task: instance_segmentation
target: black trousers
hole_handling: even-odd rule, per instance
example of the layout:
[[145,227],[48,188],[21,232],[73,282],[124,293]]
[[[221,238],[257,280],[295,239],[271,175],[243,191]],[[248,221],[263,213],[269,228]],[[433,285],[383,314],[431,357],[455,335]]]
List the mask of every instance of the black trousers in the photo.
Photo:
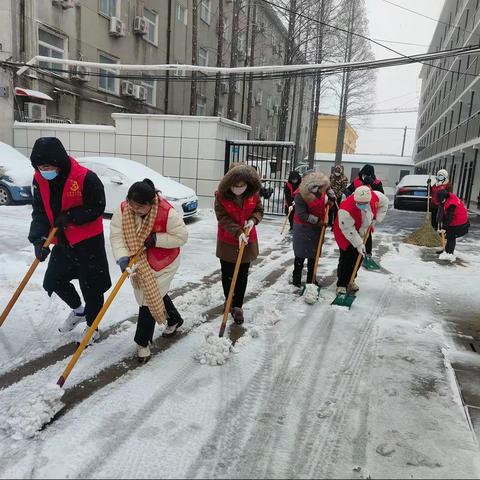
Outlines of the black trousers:
[[468,231],[470,225],[468,221],[467,223],[462,225],[450,227],[446,227],[446,239],[445,252],[453,255],[456,245],[456,238],[463,237]]
[[[149,309],[146,305],[139,307],[139,312],[136,331],[134,340],[139,346],[145,347],[152,341],[156,322]],[[167,315],[167,324],[170,326],[179,323],[182,319],[168,294],[163,297],[164,304]]]
[[[289,218],[290,230],[294,229],[293,228],[293,226],[295,211],[295,206],[293,206]],[[285,206],[285,215],[288,215],[289,206]]]
[[438,207],[431,204],[430,208],[431,214],[431,224],[434,230],[437,230],[438,228],[437,213],[438,215]]
[[370,231],[369,237],[368,237],[366,242],[365,245],[367,255],[371,255],[372,254],[373,242],[372,234]]
[[353,272],[355,265],[357,259],[359,254],[356,248],[355,248],[350,244],[346,250],[340,249],[340,255],[338,267],[337,272],[337,287],[347,287],[350,281],[351,276]]
[[[295,257],[294,263],[293,280],[296,283],[300,283],[301,281],[303,269],[305,258]],[[314,267],[315,259],[311,258],[307,258],[307,283],[313,283],[313,271]]]
[[[232,308],[235,307],[242,308],[246,289],[248,280],[248,274],[250,263],[241,263],[235,287],[232,302]],[[221,265],[222,281],[225,299],[227,299],[233,277],[235,266],[236,264],[220,260]]]

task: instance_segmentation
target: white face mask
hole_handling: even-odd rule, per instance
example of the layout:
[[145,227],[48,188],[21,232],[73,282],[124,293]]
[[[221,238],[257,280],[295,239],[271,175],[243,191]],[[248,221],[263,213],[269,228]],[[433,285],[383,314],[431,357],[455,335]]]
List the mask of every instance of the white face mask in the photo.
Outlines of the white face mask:
[[231,190],[233,194],[237,196],[241,196],[246,190],[247,189],[247,185],[240,187],[231,187]]

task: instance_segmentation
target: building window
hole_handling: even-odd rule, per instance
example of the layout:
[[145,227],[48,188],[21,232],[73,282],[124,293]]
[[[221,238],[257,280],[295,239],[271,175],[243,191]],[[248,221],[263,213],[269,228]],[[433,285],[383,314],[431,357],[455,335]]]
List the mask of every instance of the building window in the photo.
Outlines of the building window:
[[99,11],[100,13],[109,17],[119,17],[119,15],[118,0],[99,0]]
[[199,48],[198,55],[198,65],[203,66],[208,66],[208,62],[209,58],[208,54],[208,50],[204,48]]
[[[99,89],[108,92],[115,94],[119,94],[118,83],[118,78],[115,77],[119,74],[118,70],[113,68],[106,68],[104,69],[99,69],[99,74],[101,75],[99,78]],[[120,60],[103,53],[99,53],[99,62],[112,65],[118,64]]]
[[183,5],[177,3],[176,6],[176,17],[177,21],[182,22],[186,27],[187,23],[187,19],[188,11]]
[[197,98],[197,115],[200,116],[206,116],[206,108],[207,102],[206,97],[202,96],[199,95]]
[[154,45],[158,44],[157,37],[158,39],[158,15],[150,9],[144,8],[143,11],[143,15],[148,25],[148,33],[142,37],[143,39]]
[[[62,59],[67,58],[66,53],[67,50],[66,45],[66,38],[49,31],[39,28],[38,31],[38,49],[39,55]],[[62,65],[48,62],[39,62],[40,67],[48,69],[63,69]],[[68,74],[66,73],[57,72],[60,75],[66,76]]]
[[211,14],[210,7],[211,9],[210,0],[201,0],[200,5],[200,17],[205,23],[210,24],[210,16]]
[[147,98],[146,102],[147,104],[152,106],[156,106],[156,81],[154,80],[148,80],[144,79],[141,81],[141,85],[145,87],[147,91]]

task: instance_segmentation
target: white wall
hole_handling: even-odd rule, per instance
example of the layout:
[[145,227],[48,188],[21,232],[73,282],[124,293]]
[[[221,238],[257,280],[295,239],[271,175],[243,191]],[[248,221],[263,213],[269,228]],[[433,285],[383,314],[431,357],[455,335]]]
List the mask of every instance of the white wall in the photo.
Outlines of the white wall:
[[73,157],[94,156],[116,156],[133,160],[148,166],[158,172],[194,189],[199,197],[199,205],[203,208],[211,208],[213,196],[219,181],[224,175],[225,140],[246,140],[250,127],[218,117],[198,117],[166,115],[112,114],[116,126],[53,124],[46,124],[15,122],[14,127],[14,146],[28,157],[37,138],[44,136],[56,136],[61,140],[67,150]]

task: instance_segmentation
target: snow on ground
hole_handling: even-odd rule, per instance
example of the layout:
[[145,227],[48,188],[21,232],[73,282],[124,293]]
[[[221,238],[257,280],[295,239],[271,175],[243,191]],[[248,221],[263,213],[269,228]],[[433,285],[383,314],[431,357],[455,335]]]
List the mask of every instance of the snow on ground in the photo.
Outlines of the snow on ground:
[[[355,478],[477,478],[480,473],[478,446],[469,426],[450,366],[451,357],[477,355],[457,352],[444,326],[450,311],[478,311],[480,301],[470,293],[479,281],[478,239],[471,236],[459,242],[456,262],[438,262],[433,252],[401,243],[399,233],[423,222],[418,214],[391,212],[389,222],[375,234],[375,252],[384,269],[379,273],[361,270],[357,281],[361,289],[350,311],[329,306],[334,297],[334,276],[338,256],[329,231],[319,269],[319,281],[323,286],[317,304],[308,306],[289,283],[293,261],[289,234],[283,239],[279,236],[281,219],[266,219],[259,227],[261,257],[251,269],[243,326],[228,325],[224,341],[234,343],[224,364],[213,368],[193,358],[207,351],[206,338],[216,339],[222,316],[223,295],[215,249],[216,226],[213,213],[205,209],[189,227],[190,240],[182,250],[182,264],[173,286],[174,302],[186,320],[181,334],[172,340],[159,339],[161,328],[156,331],[158,350],[148,364],[139,367],[132,358],[136,307],[130,285],[123,287],[101,324],[102,341],[86,350],[64,386],[67,410],[33,439],[13,439],[11,430],[0,427],[0,477],[5,478],[53,478],[60,477],[131,478],[332,477]],[[0,331],[0,406],[11,409],[13,421],[18,419],[27,398],[37,390],[40,396],[61,374],[73,350],[72,344],[82,327],[67,335],[57,333],[57,325],[69,312],[57,298],[48,299],[41,286],[46,264],[41,265]],[[32,250],[27,241],[30,207],[0,208],[0,227],[4,236],[0,251],[0,306],[6,304],[32,259]],[[113,281],[120,276],[107,245]],[[221,350],[212,340],[210,353]]]

